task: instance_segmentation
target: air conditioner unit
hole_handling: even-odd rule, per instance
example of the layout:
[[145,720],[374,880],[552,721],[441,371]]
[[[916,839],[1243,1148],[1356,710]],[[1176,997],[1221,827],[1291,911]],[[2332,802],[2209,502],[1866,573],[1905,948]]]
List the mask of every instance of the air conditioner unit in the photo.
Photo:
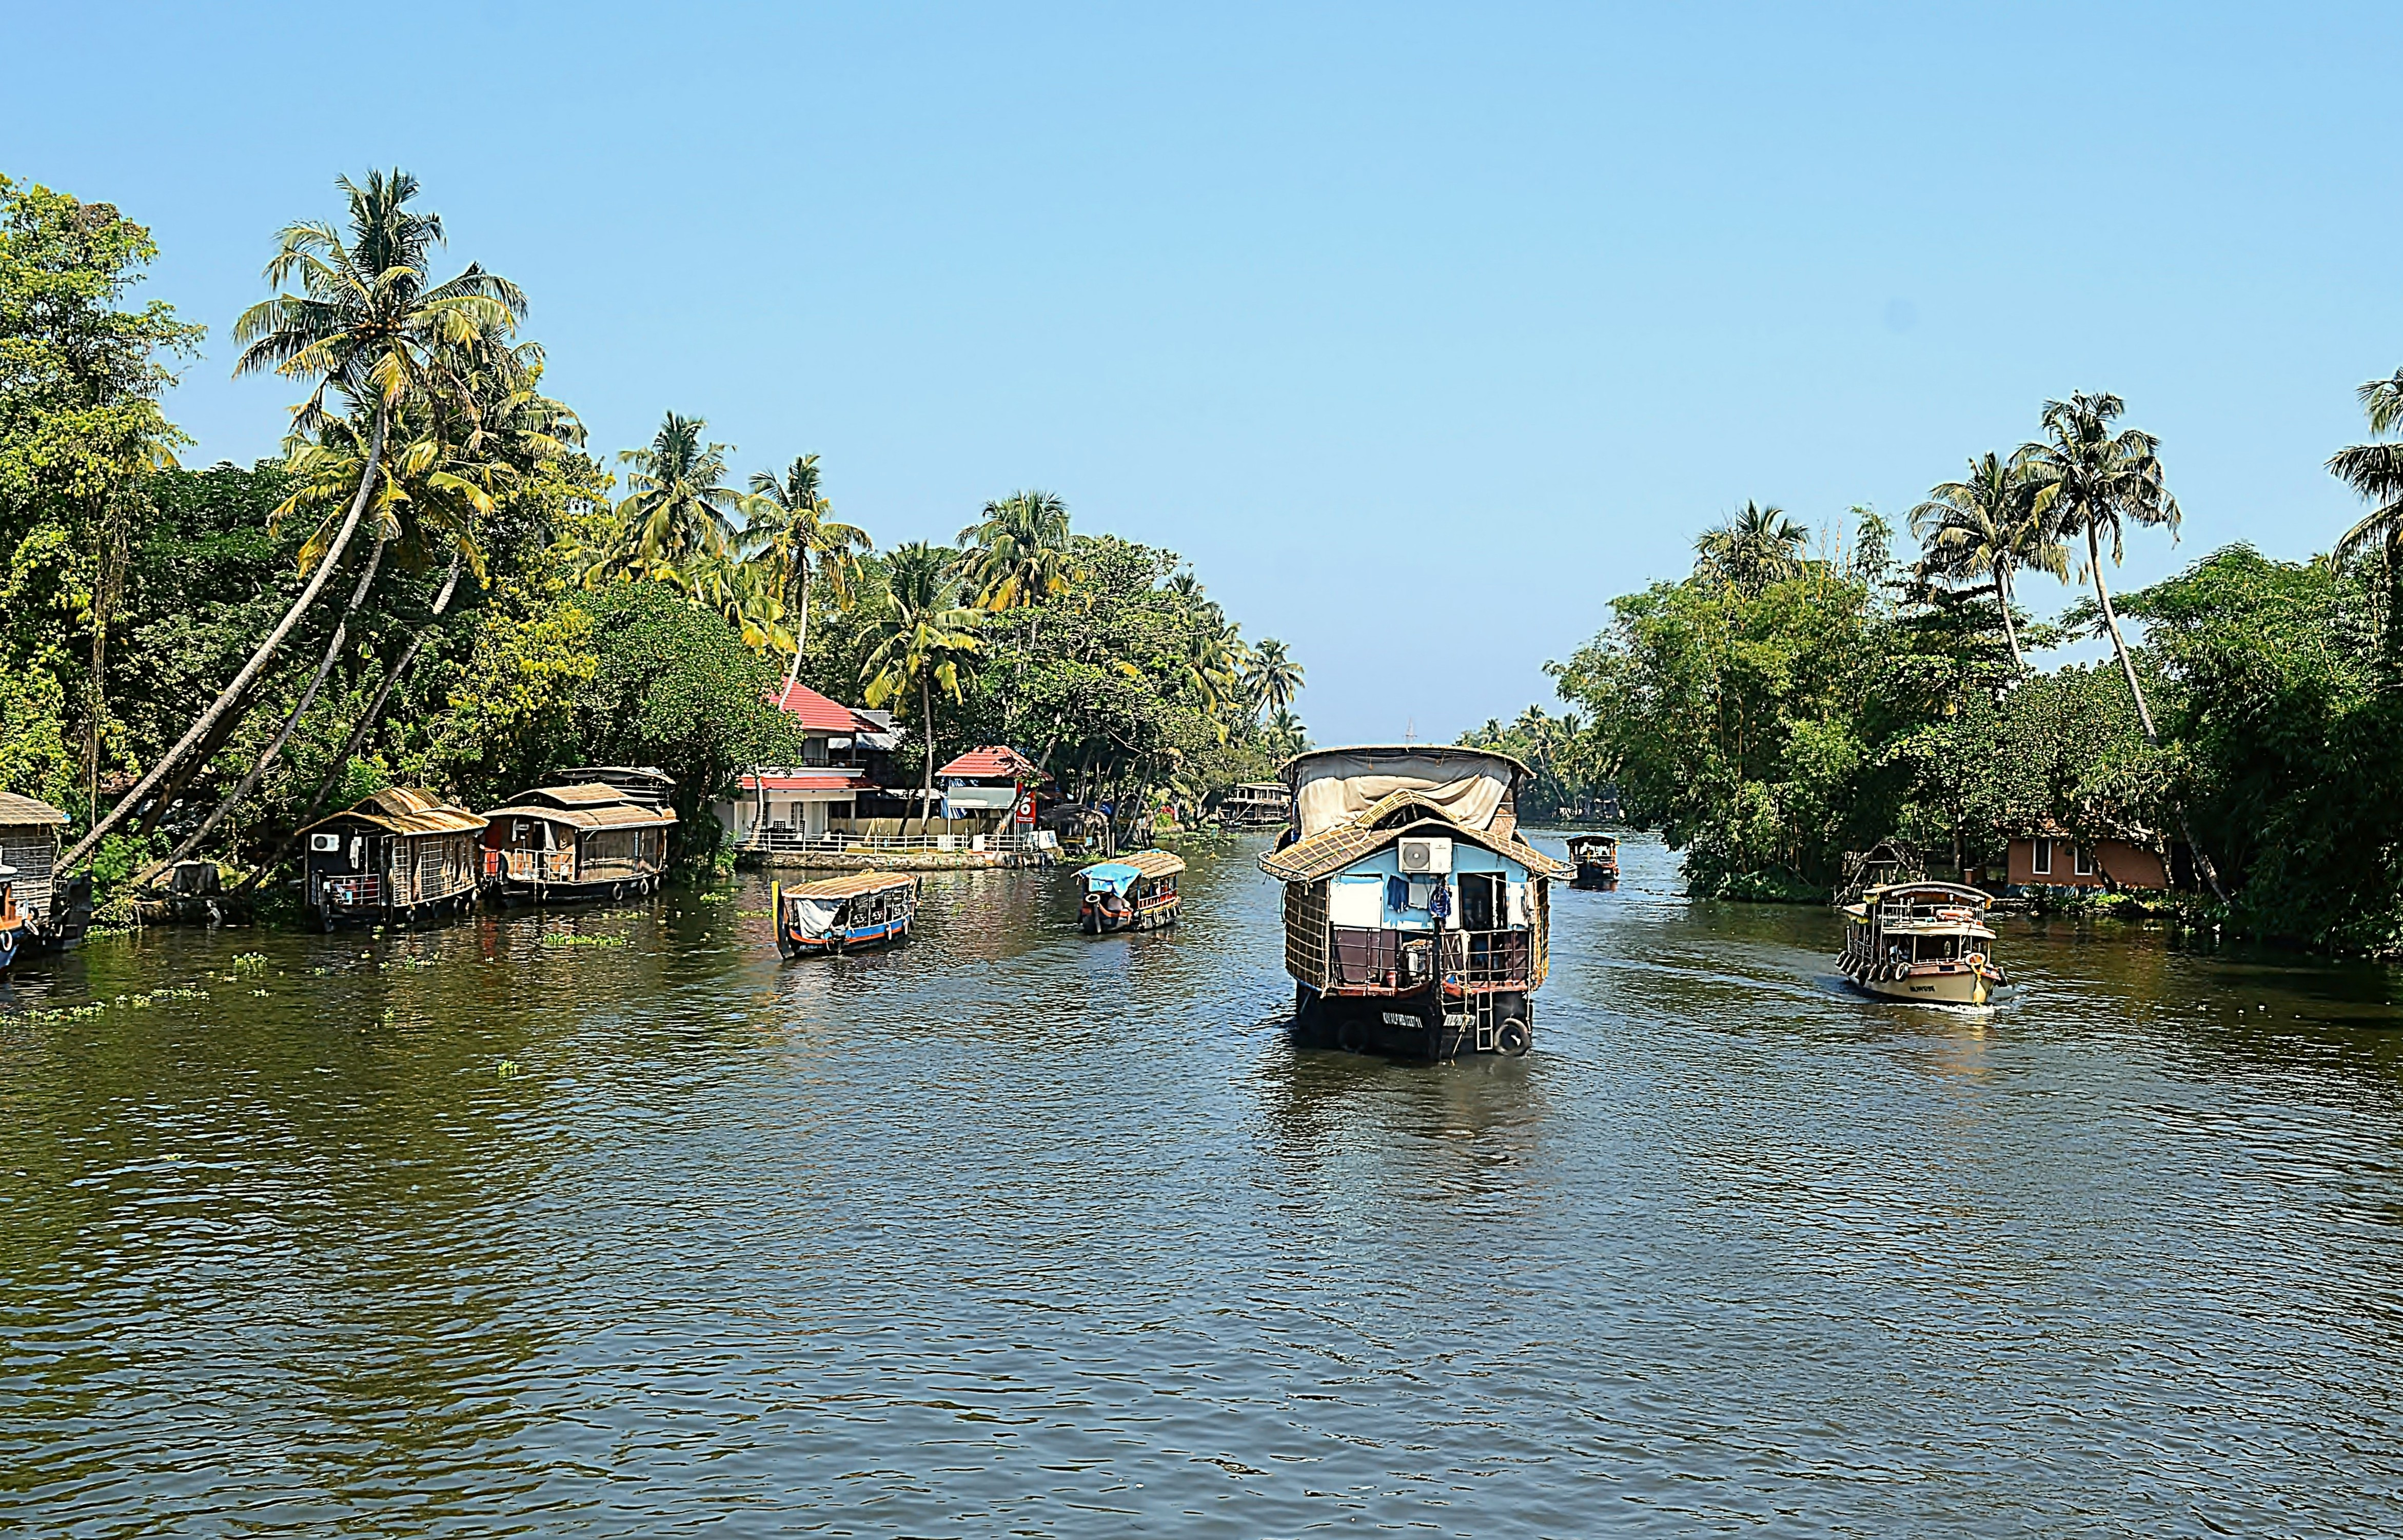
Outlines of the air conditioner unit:
[[338,833],[323,832],[311,835],[311,850],[314,853],[330,853],[340,851],[341,844],[341,838]]
[[1398,843],[1397,853],[1399,868],[1405,874],[1449,874],[1452,868],[1452,841],[1448,838],[1402,839]]

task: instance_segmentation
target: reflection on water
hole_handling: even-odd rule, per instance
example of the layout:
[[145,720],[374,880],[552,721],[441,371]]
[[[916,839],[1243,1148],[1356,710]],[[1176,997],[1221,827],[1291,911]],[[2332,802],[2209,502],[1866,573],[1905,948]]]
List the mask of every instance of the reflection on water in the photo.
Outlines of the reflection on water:
[[1833,976],[1837,922],[1824,910],[1687,903],[1659,846],[1630,840],[1619,893],[1557,896],[1555,963],[1531,1058],[1430,1066],[1298,1047],[1285,1033],[1275,892],[1238,844],[1196,849],[1178,930],[1085,938],[1064,874],[931,875],[914,943],[861,958],[781,964],[767,936],[765,885],[382,937],[172,932],[108,942],[1,984],[0,1525],[37,1533],[655,1533],[710,1521],[733,1533],[1278,1533],[1372,1525],[1471,1535],[1765,1527],[1781,1533],[2389,1533],[2402,1475],[2387,1401],[2403,1362],[2394,1252],[2403,1220],[2403,1073],[2386,971],[2198,950],[2125,926],[2003,923],[2012,992],[1988,1014],[1868,1002]]

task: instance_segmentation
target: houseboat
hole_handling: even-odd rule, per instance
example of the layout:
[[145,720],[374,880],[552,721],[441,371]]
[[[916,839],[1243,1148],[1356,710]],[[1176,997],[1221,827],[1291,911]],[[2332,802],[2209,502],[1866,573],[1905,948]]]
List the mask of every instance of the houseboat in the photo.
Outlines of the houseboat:
[[1571,839],[1567,843],[1567,853],[1576,869],[1570,886],[1581,890],[1608,892],[1617,889],[1620,875],[1618,858],[1618,841],[1609,836],[1599,834],[1586,834]]
[[15,880],[18,874],[14,867],[0,865],[0,969],[6,969],[13,964],[23,939],[24,923],[18,909],[15,895]]
[[12,868],[7,879],[16,919],[14,950],[52,950],[76,946],[88,931],[91,912],[90,875],[61,881],[56,870],[61,831],[69,820],[63,812],[35,798],[0,792],[0,867]]
[[1515,793],[1531,772],[1515,758],[1487,750],[1428,744],[1325,749],[1298,756],[1283,767],[1295,818],[1275,850],[1258,858],[1261,870],[1283,882],[1285,967],[1296,982],[1296,1022],[1306,1034],[1328,1033],[1346,1048],[1396,1047],[1439,1057],[1465,1051],[1524,1054],[1533,1046],[1534,997],[1548,973],[1549,885],[1574,869],[1527,844],[1517,829]]
[[467,910],[477,895],[482,870],[479,843],[486,821],[467,810],[446,803],[425,789],[396,787],[376,793],[346,810],[305,826],[304,902],[323,930],[352,923],[393,923]]
[[482,876],[487,887],[506,901],[553,902],[587,898],[617,899],[655,890],[665,870],[676,813],[662,802],[636,798],[623,787],[597,781],[534,788],[482,814]]
[[1260,829],[1283,827],[1291,822],[1291,793],[1279,782],[1241,784],[1229,790],[1216,810],[1221,826],[1236,829]]
[[904,873],[862,871],[791,887],[772,887],[771,908],[779,952],[787,958],[864,950],[895,945],[908,938],[913,923],[918,886],[916,877]]
[[1985,923],[1991,896],[1973,887],[1938,881],[1914,881],[1868,888],[1857,902],[1841,907],[1846,923],[1845,941],[1838,963],[1847,978],[1866,992],[1883,997],[1952,1005],[1981,1006],[2007,979],[1993,960],[1996,935]]
[[1077,874],[1080,885],[1079,929],[1090,935],[1164,928],[1176,923],[1179,909],[1178,878],[1187,867],[1182,858],[1153,848],[1124,854],[1084,868]]

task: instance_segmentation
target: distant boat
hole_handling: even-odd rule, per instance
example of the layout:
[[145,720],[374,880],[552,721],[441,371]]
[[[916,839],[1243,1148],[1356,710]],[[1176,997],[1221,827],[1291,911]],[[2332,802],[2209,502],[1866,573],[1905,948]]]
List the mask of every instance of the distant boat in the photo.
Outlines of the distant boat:
[[1577,889],[1591,891],[1611,891],[1617,888],[1620,876],[1618,855],[1618,840],[1606,835],[1588,834],[1571,839],[1567,843],[1567,852],[1577,869],[1570,885]]
[[1996,934],[1984,923],[1992,897],[1976,888],[1936,881],[1913,881],[1868,888],[1859,901],[1841,908],[1847,925],[1839,966],[1857,987],[1882,997],[1952,1005],[1981,1006],[2007,980],[1993,960]]
[[1078,925],[1087,935],[1163,928],[1177,923],[1180,901],[1176,881],[1186,868],[1184,860],[1165,851],[1146,849],[1083,868],[1078,874],[1081,891]]
[[894,946],[908,938],[913,923],[919,880],[907,873],[868,871],[846,874],[788,888],[778,885],[771,889],[771,909],[778,950],[787,958],[810,955],[833,955]]

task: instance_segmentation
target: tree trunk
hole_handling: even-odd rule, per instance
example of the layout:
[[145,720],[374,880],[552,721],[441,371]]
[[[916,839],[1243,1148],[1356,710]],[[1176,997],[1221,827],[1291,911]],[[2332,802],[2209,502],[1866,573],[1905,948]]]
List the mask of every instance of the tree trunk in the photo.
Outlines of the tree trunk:
[[935,746],[930,677],[922,674],[921,686],[922,701],[922,726],[924,742],[924,774],[921,808],[922,812],[921,832],[922,838],[927,831],[931,818]]
[[117,827],[203,737],[215,728],[236,698],[247,690],[323,589],[361,521],[378,472],[387,426],[387,409],[379,404],[369,451],[358,490],[335,539],[286,614],[235,676],[177,742],[107,815],[100,820],[59,859],[57,869],[63,874],[84,860],[105,835]]
[[2101,570],[2097,534],[2093,522],[2089,520],[2086,534],[2090,548],[2090,566],[2104,623],[2120,662],[2145,732],[2149,742],[2159,744],[2159,735],[2111,604]]
[[[2123,669],[2148,742],[2158,745],[2160,740],[2114,612],[2101,573],[2097,534],[2090,520],[2086,530],[2090,551],[2090,563],[2104,617]],[[2207,853],[2195,839],[2182,798],[2171,804],[2182,834],[2198,867],[2216,898],[2225,903],[2228,898]]]
[[279,730],[244,776],[170,855],[142,870],[133,880],[133,886],[145,886],[195,852],[210,833],[246,798],[284,750],[298,725],[317,698],[324,684],[340,659],[346,640],[348,623],[363,604],[377,572],[388,541],[381,534],[338,623],[320,663],[299,701],[287,715]]
[[2020,673],[2026,673],[2027,668],[2016,632],[2009,586],[2008,568],[1998,564],[1995,570],[1999,606],[2004,629],[2015,666]]
[[810,601],[810,573],[808,554],[805,549],[799,557],[799,612],[795,651],[787,677],[785,691],[787,696],[798,680],[798,670],[806,647]]

